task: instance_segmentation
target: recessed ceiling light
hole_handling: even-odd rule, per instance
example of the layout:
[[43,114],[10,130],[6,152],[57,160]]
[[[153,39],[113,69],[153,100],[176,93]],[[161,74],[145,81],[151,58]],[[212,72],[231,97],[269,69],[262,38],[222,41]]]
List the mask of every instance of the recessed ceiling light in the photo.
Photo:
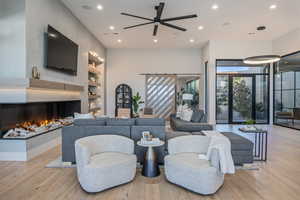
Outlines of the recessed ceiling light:
[[114,30],[116,28],[114,26],[110,26],[109,28],[110,30]]
[[198,29],[199,30],[203,30],[205,28],[203,26],[199,26]]
[[103,6],[99,4],[98,6],[97,4],[97,9],[99,10],[103,10]]
[[255,35],[255,32],[249,32],[248,35]]
[[194,43],[196,41],[193,39],[188,40],[191,42],[189,43]]
[[153,42],[156,43],[159,41],[157,39],[153,39]]
[[258,26],[257,29],[257,31],[262,31],[266,29],[266,26]]
[[229,22],[225,22],[221,25],[224,26],[228,26],[232,24]]
[[277,5],[275,4],[271,4],[273,5],[270,5],[269,9],[271,10],[275,10],[277,7]]
[[81,6],[83,9],[90,10],[93,8],[91,6],[87,5],[83,5]]
[[119,42],[117,43],[122,43],[122,40],[120,39],[116,40]]
[[218,10],[219,6],[217,4],[213,4],[211,8],[211,9],[216,10]]

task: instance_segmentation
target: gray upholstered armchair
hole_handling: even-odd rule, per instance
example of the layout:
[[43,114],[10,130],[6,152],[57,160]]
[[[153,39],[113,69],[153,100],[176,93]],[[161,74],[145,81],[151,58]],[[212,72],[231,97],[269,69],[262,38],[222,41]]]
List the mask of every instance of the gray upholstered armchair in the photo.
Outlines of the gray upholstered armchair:
[[168,150],[169,154],[165,158],[165,172],[167,180],[175,184],[197,193],[206,195],[215,193],[222,185],[224,181],[224,174],[220,171],[220,167],[219,154],[217,149],[213,149],[211,156],[208,160],[203,159],[199,159],[199,154],[206,154],[207,152],[211,137],[201,136],[192,135],[190,136],[182,136],[171,139],[168,142]]
[[136,164],[137,160],[134,154],[134,142],[130,139],[122,136],[114,135],[99,135],[93,136],[86,137],[76,140],[75,145],[75,149],[77,168],[77,174],[80,184],[85,191],[90,192],[99,192],[109,188],[129,182],[133,180],[135,176],[136,172]]

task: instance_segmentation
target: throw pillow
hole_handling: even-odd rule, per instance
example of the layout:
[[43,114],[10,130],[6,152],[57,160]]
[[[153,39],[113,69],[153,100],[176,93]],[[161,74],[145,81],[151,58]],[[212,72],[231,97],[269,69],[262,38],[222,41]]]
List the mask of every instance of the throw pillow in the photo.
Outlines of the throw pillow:
[[194,110],[191,120],[191,122],[196,122],[194,123],[198,122],[202,122],[201,121],[204,116],[204,111],[202,110]]
[[75,113],[74,114],[74,119],[94,119],[94,117],[92,113],[85,114]]
[[192,116],[193,114],[193,110],[189,109],[185,109],[187,110],[184,110],[182,114],[182,118],[181,119],[185,121],[191,121]]
[[177,107],[176,118],[181,118],[182,115],[182,111],[183,107],[184,106],[180,105]]

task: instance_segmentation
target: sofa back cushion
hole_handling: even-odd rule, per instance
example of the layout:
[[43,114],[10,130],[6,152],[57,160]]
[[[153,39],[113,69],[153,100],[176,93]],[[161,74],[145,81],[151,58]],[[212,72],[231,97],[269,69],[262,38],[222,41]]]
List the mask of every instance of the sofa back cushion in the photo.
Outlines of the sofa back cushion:
[[180,119],[186,121],[190,122],[192,118],[193,112],[193,110],[189,109],[185,109],[187,110],[183,110],[182,114]]
[[130,138],[130,132],[131,130],[129,126],[104,126],[100,127],[96,126],[88,126],[84,128],[84,134],[85,136],[102,135],[117,135],[124,136]]
[[137,118],[135,121],[135,125],[138,126],[165,126],[165,120],[162,118]]
[[131,126],[135,125],[135,119],[124,119],[114,118],[110,118],[106,120],[106,125],[109,126]]
[[108,119],[104,118],[100,118],[96,119],[75,119],[74,121],[74,125],[79,126],[105,126],[106,124],[106,120]]
[[89,136],[102,135],[117,135],[124,136],[130,138],[130,127],[128,126],[67,126],[62,128],[62,158],[63,162],[75,162],[75,141],[78,139]]
[[204,115],[205,115],[203,110],[194,110],[192,115],[191,122],[201,122],[204,117]]

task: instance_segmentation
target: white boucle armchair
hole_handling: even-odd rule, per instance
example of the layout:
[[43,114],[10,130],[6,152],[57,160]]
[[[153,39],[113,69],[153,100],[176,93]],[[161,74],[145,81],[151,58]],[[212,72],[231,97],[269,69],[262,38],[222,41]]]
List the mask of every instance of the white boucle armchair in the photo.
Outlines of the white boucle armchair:
[[135,154],[134,156],[134,141],[126,137],[115,135],[98,135],[96,136],[92,136],[86,137],[76,140],[75,145],[75,150],[77,169],[77,174],[80,185],[87,192],[99,192],[107,189],[113,187],[130,182],[134,179],[136,172],[136,165],[137,159]]
[[168,181],[175,184],[183,187],[187,189],[200,194],[207,195],[215,193],[222,185],[224,181],[224,174],[220,171],[220,167],[219,154],[217,149],[213,149],[210,158],[206,159],[200,159],[198,154],[206,154],[210,143],[211,138],[206,136],[190,135],[192,136],[182,136],[178,137],[168,140],[168,153],[170,154],[165,157],[165,174]]

